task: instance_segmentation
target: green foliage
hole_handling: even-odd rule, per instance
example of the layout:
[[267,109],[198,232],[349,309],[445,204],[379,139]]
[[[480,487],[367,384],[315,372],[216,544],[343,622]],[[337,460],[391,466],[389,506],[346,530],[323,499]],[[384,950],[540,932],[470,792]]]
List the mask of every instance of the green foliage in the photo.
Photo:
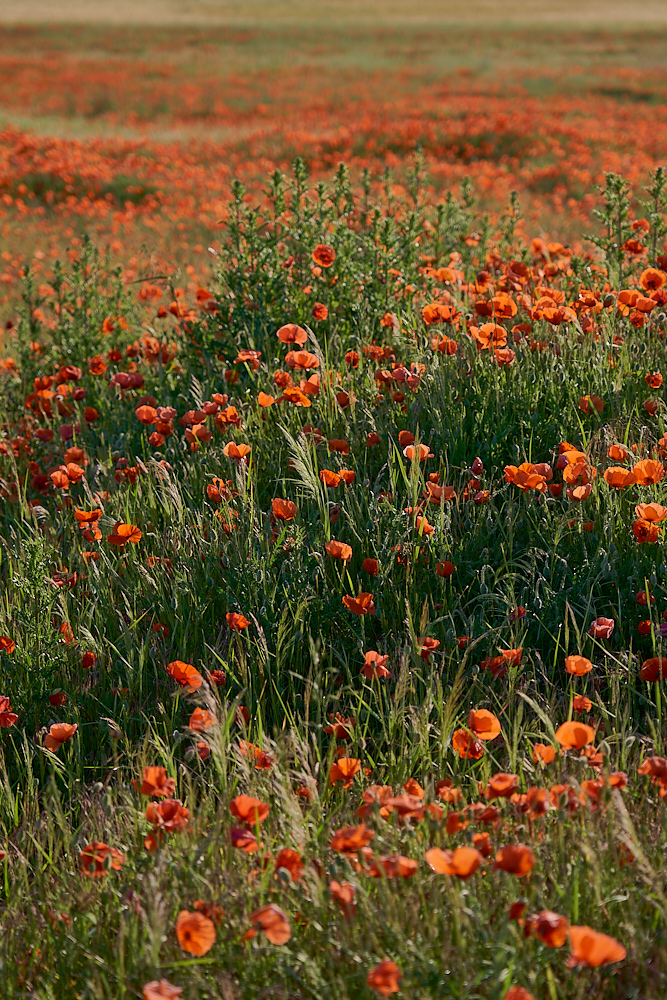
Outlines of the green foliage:
[[[627,184],[609,175],[602,214],[607,269],[592,257],[547,248],[542,258],[517,240],[518,202],[514,197],[496,232],[475,214],[471,187],[435,206],[428,200],[423,159],[417,156],[403,201],[387,177],[383,198],[373,203],[367,178],[357,190],[342,165],[331,183],[310,189],[304,163],[269,178],[265,204],[254,206],[236,183],[216,272],[198,307],[177,295],[175,282],[154,275],[128,286],[90,244],[44,288],[26,271],[23,308],[3,374],[0,631],[16,642],[15,652],[0,653],[0,678],[20,722],[1,732],[0,835],[5,841],[3,995],[135,997],[147,980],[164,977],[183,984],[191,997],[369,997],[366,971],[388,954],[400,964],[405,996],[498,999],[518,980],[540,996],[658,997],[667,980],[661,864],[666,838],[656,788],[634,774],[641,758],[664,748],[661,690],[639,678],[641,660],[663,652],[660,618],[667,593],[661,541],[639,546],[631,532],[635,503],[664,501],[664,481],[615,491],[603,478],[609,445],[634,446],[636,456],[658,455],[665,429],[662,402],[653,414],[643,408],[645,373],[661,368],[666,319],[657,308],[640,330],[616,305],[620,281],[635,284]],[[560,781],[577,790],[577,809],[558,806],[540,821],[509,804],[489,830],[494,847],[517,839],[532,843],[539,859],[532,877],[518,884],[491,868],[461,889],[423,869],[424,850],[467,842],[475,826],[455,839],[430,815],[413,824],[372,812],[376,854],[415,857],[423,868],[411,881],[372,878],[328,846],[335,828],[357,823],[358,791],[335,788],[326,778],[337,751],[336,712],[346,753],[395,790],[417,777],[433,804],[439,779],[450,778],[470,803],[496,770],[516,772],[519,791]],[[568,972],[564,956],[524,937],[506,910],[523,893],[532,912],[550,908],[623,939],[630,957],[618,970]],[[631,775],[627,793],[602,788],[599,808],[580,788],[597,774],[572,753],[545,775],[531,754],[534,741],[552,742],[555,727],[572,717],[575,693],[591,699],[604,777],[621,768]],[[150,829],[132,780],[153,763],[166,765],[191,813],[191,825],[150,856],[142,842]],[[503,473],[507,465],[557,462],[562,441],[586,452],[593,489],[584,501],[517,489]],[[287,370],[276,330],[288,322],[303,326],[319,378],[319,393],[260,407],[259,392],[277,396],[276,369],[306,383],[310,371]],[[173,936],[175,916],[200,898],[225,907],[216,949],[200,961],[184,957]],[[230,846],[228,802],[240,790],[272,802],[259,862]],[[479,306],[504,289],[522,310],[504,323],[516,354],[512,364],[476,345]],[[451,747],[452,734],[482,705],[499,716],[503,733],[478,762],[459,758]],[[292,916],[293,939],[284,949],[242,940],[254,908],[275,900]],[[128,855],[122,870],[89,882],[78,870],[81,847],[102,839]],[[140,405],[203,413],[210,441],[176,420],[160,440],[134,413]],[[350,923],[332,907],[324,871],[358,887],[357,919]],[[295,883],[262,857],[283,847],[297,848],[309,862],[303,883]],[[661,233],[664,179],[658,172],[652,183],[647,255],[653,261]],[[574,312],[561,326],[527,313],[546,288]],[[178,689],[165,669],[175,659],[194,664],[206,681],[195,694]],[[44,748],[44,735],[55,722],[77,723],[78,733],[54,754]],[[451,325],[425,324],[421,308],[433,300],[461,307]],[[366,678],[361,671],[369,649],[388,656],[391,679]],[[57,490],[50,474],[69,461],[81,464],[84,476]],[[595,662],[585,679],[566,674],[563,657],[577,652]],[[212,711],[218,723],[202,735],[188,726],[194,706]],[[108,540],[119,522],[139,527],[141,540],[118,547]],[[372,591],[376,613],[356,617],[342,602]],[[614,618],[613,639],[593,639],[588,626],[598,615]],[[521,649],[503,677],[483,668],[493,657]],[[272,754],[274,767],[257,771],[244,740]],[[99,540],[73,515],[100,507]],[[350,561],[334,560],[324,548],[333,538],[352,547]],[[404,449],[405,431],[431,451],[423,463]],[[275,497],[296,503],[294,520],[274,519]],[[354,472],[353,480],[328,489],[321,470]],[[227,456],[230,441],[250,445],[249,462]],[[167,292],[169,305],[148,308],[154,286]],[[335,250],[329,266],[313,258],[318,243]],[[601,397],[603,412],[579,406],[587,393]],[[248,629],[231,631],[226,615],[246,615]],[[459,344],[453,355],[437,348],[445,333]],[[453,488],[426,504],[434,484]],[[457,567],[448,578],[437,573],[445,559]],[[327,308],[327,319],[314,319],[315,302]],[[619,844],[637,859],[626,867]],[[642,591],[657,603],[638,606]],[[310,805],[295,793],[310,788]]]

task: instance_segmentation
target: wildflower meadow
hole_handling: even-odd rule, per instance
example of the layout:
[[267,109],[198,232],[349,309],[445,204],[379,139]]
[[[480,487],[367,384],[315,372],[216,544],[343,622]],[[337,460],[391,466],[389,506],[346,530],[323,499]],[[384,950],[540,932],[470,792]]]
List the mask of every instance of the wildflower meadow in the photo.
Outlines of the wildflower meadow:
[[0,996],[41,1000],[371,1000],[377,998],[488,1000],[659,1000],[667,995],[667,702],[667,571],[663,559],[667,518],[667,127],[664,29],[433,28],[335,28],[323,34],[308,27],[8,26],[0,45],[1,397],[0,462]]

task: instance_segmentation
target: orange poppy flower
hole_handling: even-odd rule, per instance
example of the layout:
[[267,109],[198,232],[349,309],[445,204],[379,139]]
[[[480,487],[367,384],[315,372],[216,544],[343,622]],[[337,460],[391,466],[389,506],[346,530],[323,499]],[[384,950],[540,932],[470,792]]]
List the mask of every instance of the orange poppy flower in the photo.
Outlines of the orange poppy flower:
[[349,856],[354,857],[367,846],[374,837],[374,833],[362,822],[359,826],[342,828],[336,831],[330,843],[331,849],[338,852]]
[[647,775],[651,777],[653,782],[661,786],[661,796],[665,797],[667,794],[667,759],[656,755],[644,759],[636,772],[641,775]]
[[349,562],[352,559],[353,551],[351,546],[345,543],[333,539],[325,544],[325,549],[328,555],[345,563]]
[[368,614],[375,615],[375,607],[372,593],[361,592],[357,597],[347,595],[342,598],[342,604],[355,614],[360,616]]
[[424,497],[428,499],[430,503],[439,505],[442,500],[449,501],[454,501],[456,498],[456,491],[453,487],[445,485],[440,485],[435,482],[428,481],[425,485]]
[[186,828],[189,823],[189,810],[177,799],[164,799],[158,803],[152,802],[148,804],[145,814],[147,821],[156,828],[167,833],[178,831]]
[[120,870],[125,860],[124,854],[100,841],[94,841],[82,849],[80,856],[80,868],[83,873],[91,877],[101,877],[108,874],[110,870]]
[[592,395],[584,395],[579,401],[579,409],[588,414],[594,410],[599,414],[601,413],[604,407],[604,403],[599,397]]
[[319,367],[320,363],[316,355],[306,351],[302,350],[300,351],[290,351],[285,357],[285,362],[289,368],[293,369],[306,370]]
[[514,774],[500,772],[494,775],[490,778],[485,793],[486,799],[499,798],[510,798],[518,789],[518,776]]
[[208,710],[196,706],[190,717],[188,724],[188,728],[198,732],[203,732],[207,729],[215,725],[216,720],[212,713]]
[[425,444],[419,444],[417,448],[413,445],[409,445],[403,449],[404,456],[410,461],[412,461],[416,454],[419,461],[422,462],[429,458],[435,457],[430,450],[429,446]]
[[[255,934],[256,929],[260,930],[273,945],[282,945],[291,939],[291,927],[286,914],[280,907],[271,904],[257,910],[251,914],[250,918]],[[247,934],[246,938],[251,935]]]
[[183,993],[183,989],[174,985],[163,979],[159,981],[151,981],[143,986],[143,1000],[178,1000]]
[[340,485],[341,481],[341,477],[336,473],[330,470],[322,469],[319,474],[319,478],[327,487],[334,488]]
[[501,733],[501,726],[500,722],[494,714],[487,710],[483,709],[471,710],[469,714],[468,725],[469,730],[480,740],[493,740]]
[[643,271],[640,277],[640,286],[646,291],[654,291],[663,287],[667,280],[667,276],[661,271],[655,268],[649,267]]
[[493,852],[493,850],[488,832],[479,832],[472,835],[472,839],[475,849],[479,851],[483,858],[489,858]]
[[460,758],[476,760],[480,759],[484,753],[484,746],[476,740],[464,729],[457,729],[452,736],[452,747],[458,754]]
[[447,579],[452,576],[456,570],[456,566],[450,561],[444,560],[446,561],[439,561],[436,565],[436,572],[439,577]]
[[661,535],[661,528],[654,522],[639,518],[633,522],[632,529],[634,536],[639,544],[655,543]]
[[139,790],[141,794],[153,797],[171,798],[175,790],[175,779],[167,776],[166,768],[159,766],[148,766],[143,769],[141,783],[136,779],[132,782],[135,788]]
[[375,679],[385,679],[390,677],[391,673],[386,667],[389,657],[388,655],[380,655],[377,651],[371,650],[365,653],[365,660],[364,665],[361,670],[362,675],[368,680]]
[[158,414],[156,409],[152,406],[144,404],[139,406],[135,409],[135,415],[140,422],[148,426],[153,424],[156,422]]
[[531,848],[525,845],[519,844],[514,845],[510,845],[500,848],[496,855],[494,865],[495,868],[501,870],[519,877],[523,877],[529,874],[532,870],[535,864],[535,857]]
[[335,784],[342,781],[345,789],[351,788],[355,775],[360,772],[361,764],[360,760],[353,758],[341,757],[330,765],[329,778],[331,784]]
[[513,985],[504,996],[503,1000],[534,1000],[533,995],[523,987],[519,985]]
[[264,822],[268,816],[270,807],[267,803],[253,797],[245,795],[239,795],[231,800],[229,808],[233,816],[250,826],[255,826]]
[[128,543],[136,544],[142,539],[142,532],[137,526],[121,522],[117,522],[114,527],[114,531],[112,535],[107,536],[107,541],[117,547],[121,547]]
[[248,854],[259,851],[259,845],[254,834],[245,828],[232,828],[230,832],[231,842],[234,848],[239,849]]
[[569,929],[568,934],[570,943],[571,953],[567,963],[570,968],[580,965],[595,967],[614,963],[624,960],[627,953],[625,948],[614,938],[596,931],[589,927],[573,925]]
[[653,657],[643,661],[640,671],[640,676],[642,680],[653,682],[667,678],[667,657]]
[[383,996],[387,997],[394,993],[398,993],[400,989],[399,983],[403,975],[396,963],[388,959],[385,959],[368,972],[367,979],[367,983],[369,987]]
[[636,478],[637,483],[641,485],[649,485],[658,483],[665,476],[665,469],[661,462],[650,459],[645,459],[635,464],[633,468],[633,472]]
[[258,393],[257,401],[259,405],[264,408],[267,408],[273,405],[275,401],[275,397],[262,391]]
[[417,873],[419,865],[417,861],[401,855],[391,855],[378,857],[373,859],[368,872],[371,877],[376,877],[380,878],[385,877],[390,880],[396,878],[411,878]]
[[296,515],[297,511],[297,507],[294,502],[278,498],[272,499],[272,515],[276,520],[285,521],[291,521]]
[[[18,714],[11,712],[11,706],[10,699],[5,696],[0,696],[0,727],[5,728],[9,728],[18,721]],[[51,695],[50,700],[52,704],[62,704],[65,702],[59,700],[54,702]]]
[[550,763],[555,758],[556,750],[552,745],[545,745],[541,743],[537,743],[533,745],[532,755],[535,763],[541,761],[546,764]]
[[299,881],[303,874],[304,866],[303,859],[300,853],[290,848],[283,848],[276,854],[275,863],[276,873],[282,869],[288,872],[293,882]]
[[179,660],[170,662],[167,666],[167,671],[174,680],[182,686],[194,690],[200,687],[203,683],[203,676],[195,669],[193,665]]
[[312,405],[308,395],[299,388],[295,386],[288,386],[284,388],[282,398],[298,407],[308,408]]
[[416,641],[420,648],[420,657],[430,664],[432,660],[430,659],[432,652],[440,646],[440,640],[430,637],[418,637]]
[[637,518],[645,520],[654,523],[660,522],[667,519],[667,507],[661,505],[657,503],[648,503],[644,504],[638,504],[634,507]]
[[255,769],[260,770],[271,770],[274,766],[275,762],[271,754],[263,750],[258,746],[244,740],[240,740],[238,749],[242,756],[250,757],[253,760]]
[[472,876],[483,862],[483,856],[476,848],[464,846],[452,850],[442,850],[438,848],[433,848],[425,852],[425,859],[434,872],[451,876],[455,876],[464,880]]
[[77,724],[58,723],[51,726],[49,732],[45,737],[44,744],[47,749],[53,752],[57,752],[61,745],[71,739],[75,734],[78,728]]
[[578,711],[587,712],[591,710],[592,706],[591,700],[585,696],[581,695],[575,695],[573,699],[573,710]]
[[531,930],[540,941],[549,948],[558,948],[563,946],[567,938],[568,932],[568,921],[566,917],[551,911],[543,910],[529,918]]
[[341,740],[346,740],[350,738],[355,719],[351,718],[345,718],[338,711],[334,714],[330,714],[329,717],[333,722],[324,727],[324,733],[331,735],[335,735],[336,739]]
[[622,467],[610,467],[604,471],[603,477],[609,486],[615,489],[622,489],[634,484],[637,480],[633,471]]
[[466,829],[469,824],[469,820],[465,812],[460,812],[452,811],[447,814],[445,826],[447,833],[451,836]]
[[96,509],[89,511],[74,509],[74,516],[77,521],[84,525],[88,525],[98,520],[102,515],[103,511],[97,507]]
[[333,899],[341,907],[348,918],[353,917],[356,907],[356,890],[352,885],[346,882],[340,883],[335,880],[330,880],[329,887]]
[[360,819],[364,819],[377,808],[379,814],[383,819],[387,818],[394,808],[389,803],[393,796],[393,791],[391,786],[370,785],[362,794],[362,802],[355,812]]
[[625,447],[618,445],[611,445],[607,451],[607,456],[614,461],[626,461],[629,456],[629,452]]
[[555,736],[558,743],[566,749],[580,749],[586,745],[592,743],[595,735],[595,731],[592,727],[580,722],[574,721],[564,722],[556,731]]
[[350,451],[350,447],[348,442],[342,439],[333,439],[328,442],[328,448],[330,452],[335,452],[344,455],[349,455]]
[[305,329],[293,323],[283,325],[275,334],[282,343],[296,343],[300,345],[307,343],[308,335]]
[[377,575],[379,569],[379,565],[378,560],[370,558],[363,559],[362,566],[363,570],[372,576]]
[[0,636],[0,652],[4,652],[10,655],[14,653],[16,648],[15,641],[11,638],[7,636]]
[[334,248],[328,245],[322,244],[318,244],[312,252],[312,258],[315,264],[321,267],[327,268],[331,266],[336,258],[336,254]]
[[252,448],[246,444],[241,444],[237,445],[232,441],[227,443],[223,449],[223,454],[228,457],[233,459],[239,462],[245,460]]
[[487,323],[478,328],[474,326],[470,327],[469,332],[477,344],[479,350],[494,350],[506,347],[507,341],[507,330],[498,324],[492,323]]
[[523,491],[534,489],[542,493],[546,492],[547,486],[547,481],[545,476],[536,470],[538,468],[530,463],[523,463],[518,467],[509,465],[504,468],[505,481],[514,485]]
[[216,941],[216,931],[214,921],[197,911],[191,912],[184,910],[178,913],[176,924],[176,933],[179,944],[182,950],[197,957],[201,957],[210,951]]
[[233,631],[239,632],[249,627],[250,621],[241,614],[233,612],[228,612],[225,617],[230,628]]
[[588,673],[593,669],[593,665],[591,661],[585,657],[578,655],[572,655],[565,658],[565,665],[567,673],[577,676],[583,676]]

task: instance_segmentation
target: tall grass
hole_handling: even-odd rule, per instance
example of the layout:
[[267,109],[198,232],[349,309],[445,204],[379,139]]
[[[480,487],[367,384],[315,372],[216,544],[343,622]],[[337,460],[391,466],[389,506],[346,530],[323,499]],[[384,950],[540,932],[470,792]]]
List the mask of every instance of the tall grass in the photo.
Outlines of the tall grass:
[[[626,463],[663,453],[664,403],[643,377],[662,366],[666,320],[661,301],[640,329],[624,315],[602,258],[523,244],[516,235],[517,205],[511,205],[497,230],[476,216],[472,191],[434,206],[427,197],[419,158],[400,202],[390,188],[377,204],[340,169],[331,184],[311,190],[303,163],[269,181],[270,211],[259,210],[236,184],[215,274],[193,304],[168,279],[149,275],[130,285],[89,245],[44,288],[26,272],[24,302],[3,369],[1,629],[17,646],[1,654],[2,688],[20,719],[2,732],[0,823],[4,845],[2,989],[5,996],[129,998],[149,980],[167,978],[191,997],[366,997],[368,970],[388,955],[400,966],[405,997],[501,998],[517,982],[541,997],[660,997],[665,987],[664,823],[659,790],[636,766],[664,747],[661,685],[641,680],[641,662],[663,652],[660,625],[666,591],[661,541],[638,545],[631,529],[635,505],[663,500],[664,482],[615,490],[603,479],[611,444],[628,448]],[[356,823],[361,792],[372,783],[401,787],[418,780],[427,802],[466,815],[460,833],[446,833],[446,815],[369,811],[375,856],[403,855],[420,862],[413,878],[373,877],[367,862],[329,849],[334,830]],[[545,908],[618,937],[629,953],[621,965],[570,970],[563,949],[546,949],[507,913],[521,898],[529,914]],[[522,880],[487,865],[467,882],[433,874],[422,859],[427,848],[457,846],[486,830],[493,849],[518,840],[533,847],[536,868]],[[504,475],[505,465],[550,463],[555,471],[561,442],[582,450],[595,474],[587,500],[519,490]],[[190,814],[189,826],[149,853],[146,801],[130,783],[153,763],[165,766]],[[302,326],[320,378],[318,393],[261,407],[258,393],[281,396],[274,379],[288,349],[275,336],[285,322]],[[197,418],[213,434],[194,449],[178,419],[162,442],[134,414],[141,405],[195,412],[223,392],[234,423]],[[575,716],[574,695],[588,696],[598,759],[568,753],[545,766],[534,759],[533,743],[554,743],[557,726]],[[516,358],[508,365],[473,340],[480,302],[505,290],[519,309],[504,325]],[[199,899],[222,907],[214,950],[195,958],[178,948],[175,915]],[[520,797],[496,801],[497,816],[468,812],[496,772],[516,773],[518,791],[560,784],[544,817],[535,816]],[[271,803],[257,852],[247,855],[231,845],[229,801],[240,791]],[[491,709],[503,727],[478,760],[460,758],[452,747],[453,730],[467,728],[470,708]],[[271,901],[289,913],[293,937],[283,947],[244,937],[253,910]],[[660,240],[621,260],[604,232],[599,244],[627,290],[661,257]],[[97,880],[79,872],[81,848],[96,839],[124,851],[125,863]],[[549,288],[576,312],[559,326],[528,314]],[[177,687],[165,668],[176,659],[194,665],[205,681],[194,693]],[[85,475],[66,489],[55,488],[51,475],[74,447]],[[421,309],[435,299],[459,307],[453,325],[425,324]],[[331,900],[330,879],[354,884],[357,904],[353,920]],[[349,790],[328,780],[339,754],[362,762]],[[77,723],[78,732],[55,753],[44,748],[45,732],[55,722]],[[302,854],[305,873],[295,880],[272,860],[286,846]],[[369,649],[388,656],[389,679],[366,678],[361,671]],[[607,213],[633,234],[619,185],[607,191]],[[86,538],[73,512],[98,508],[101,539]],[[118,547],[107,540],[120,522],[140,528],[141,541]],[[372,592],[376,613],[357,617],[342,599]],[[584,678],[565,673],[565,656],[586,655],[595,666]],[[216,724],[200,733],[187,725],[195,706],[211,712]],[[499,677],[483,667],[504,650],[521,650]],[[296,503],[295,519],[278,522],[271,514],[275,497]],[[602,615],[615,621],[610,640],[591,637],[589,623]],[[321,470],[353,470],[355,481],[328,488]],[[436,783],[448,777],[461,792],[460,805],[448,805]],[[405,452],[406,430],[433,455],[423,462]],[[324,548],[333,538],[352,547],[350,561],[334,560]],[[453,498],[423,502],[435,474]],[[336,251],[330,268],[317,265],[312,252],[322,242]],[[251,446],[247,462],[226,457],[229,441]],[[432,348],[446,334],[459,344],[451,356]],[[34,382],[75,365],[66,382]],[[121,371],[143,377],[136,388],[122,388]],[[234,632],[226,616],[245,615],[249,627]],[[601,398],[602,413],[579,402],[587,393]],[[659,192],[652,224],[659,232],[664,208]],[[620,770],[629,776],[623,792],[608,782]],[[265,769],[256,767],[253,746],[269,755]],[[327,306],[327,319],[313,319],[314,302]],[[456,566],[447,578],[437,572],[444,560]],[[642,406],[648,396],[660,399],[653,414]]]

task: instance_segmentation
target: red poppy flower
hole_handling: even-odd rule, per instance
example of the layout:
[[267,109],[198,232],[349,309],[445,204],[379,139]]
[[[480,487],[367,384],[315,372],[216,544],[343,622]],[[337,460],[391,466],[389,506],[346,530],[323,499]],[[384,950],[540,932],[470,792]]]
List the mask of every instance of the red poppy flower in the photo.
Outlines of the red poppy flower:
[[333,762],[330,767],[329,776],[329,780],[331,784],[343,783],[343,787],[347,789],[351,787],[355,776],[361,770],[361,764],[360,760],[353,758],[340,757],[337,761]]
[[367,679],[385,679],[391,677],[391,672],[385,667],[390,657],[387,655],[380,655],[377,651],[371,650],[365,653],[365,662],[360,673]]
[[592,727],[576,721],[570,721],[564,723],[556,730],[555,737],[558,743],[565,748],[576,749],[580,749],[586,745],[592,743],[595,735],[595,731]]
[[179,660],[170,662],[167,666],[167,671],[177,683],[183,686],[194,690],[200,687],[203,683],[203,676],[195,669],[193,665]]
[[120,870],[125,860],[124,854],[100,841],[94,841],[82,849],[80,856],[80,868],[83,873],[91,877],[102,877],[111,870]]
[[175,790],[175,779],[167,776],[166,768],[159,766],[146,766],[143,770],[141,783],[136,779],[131,783],[139,790],[141,794],[158,798],[171,798]]
[[163,979],[159,981],[151,981],[143,986],[143,996],[144,1000],[178,1000],[181,996],[183,992],[183,988],[174,985]]
[[457,729],[452,736],[452,746],[462,759],[467,759],[478,760],[484,755],[484,746],[476,740],[464,729]]
[[44,742],[45,747],[53,752],[57,752],[61,745],[70,740],[75,734],[78,728],[77,724],[58,723],[51,726],[49,732],[46,736]]
[[216,931],[214,921],[197,911],[191,912],[184,910],[178,914],[176,925],[176,933],[179,944],[182,950],[197,957],[201,957],[210,951],[216,941]]
[[229,808],[233,816],[250,826],[255,826],[264,822],[269,813],[269,805],[256,798],[245,795],[240,795],[231,800]]
[[487,710],[483,709],[471,710],[469,714],[468,727],[477,739],[482,740],[493,740],[501,733],[501,726],[500,722],[494,714]]
[[0,696],[0,727],[5,728],[9,728],[15,724],[18,720],[18,715],[11,711],[10,699],[5,696]]
[[387,997],[394,993],[399,992],[400,988],[399,984],[403,975],[396,963],[388,959],[384,959],[380,963],[370,970],[367,976],[367,983],[369,987],[383,996]]
[[483,856],[477,849],[465,846],[452,850],[442,850],[438,848],[433,848],[425,852],[425,858],[430,867],[438,874],[444,874],[465,880],[472,876],[483,862]]
[[577,676],[583,676],[588,673],[593,669],[593,665],[591,661],[585,657],[578,655],[573,655],[565,658],[565,665],[567,673]]
[[535,863],[534,853],[530,847],[520,844],[516,844],[500,848],[496,855],[495,860],[494,867],[519,877],[523,877],[531,872]]
[[355,597],[347,595],[342,598],[342,604],[359,617],[368,614],[375,615],[375,607],[372,594],[366,592],[362,592]]
[[230,612],[226,614],[226,619],[229,626],[232,631],[239,632],[249,627],[250,621],[241,614]]
[[624,960],[626,956],[626,949],[614,938],[596,931],[589,927],[572,925],[569,929],[568,934],[570,942],[571,954],[567,966],[572,967],[579,965],[594,967],[615,963]]
[[318,244],[312,252],[312,258],[315,264],[321,267],[327,268],[332,265],[336,258],[335,250],[330,246],[323,244]]
[[289,921],[284,911],[278,906],[271,904],[257,910],[251,914],[250,920],[254,928],[259,929],[271,943],[278,946],[286,943],[291,937],[291,929]]

